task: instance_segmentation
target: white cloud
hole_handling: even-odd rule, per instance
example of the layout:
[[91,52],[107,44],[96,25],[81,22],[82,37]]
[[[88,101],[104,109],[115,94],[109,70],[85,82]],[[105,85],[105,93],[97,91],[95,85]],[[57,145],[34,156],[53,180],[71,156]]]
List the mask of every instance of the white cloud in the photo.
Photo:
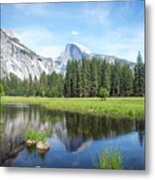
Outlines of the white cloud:
[[74,30],[70,33],[75,36],[79,35],[79,32]]
[[54,46],[56,45],[52,46],[44,45],[42,46],[37,46],[35,47],[34,45],[34,50],[40,55],[44,56],[45,57],[52,57],[53,58],[58,57],[63,50],[65,48],[62,46]]
[[103,25],[103,24],[107,24],[109,20],[110,10],[110,8],[104,7],[96,6],[98,7],[93,8],[95,7],[90,8],[90,7],[85,9],[85,12],[84,12],[86,16],[86,17],[90,19],[90,23],[91,22],[93,21],[98,22]]
[[[139,50],[140,50],[143,57],[144,59],[144,34],[143,29],[139,28],[132,30],[132,32],[127,29],[123,28],[119,29],[115,29],[115,31],[109,31],[105,33],[103,33],[100,37],[92,36],[86,36],[81,38],[83,43],[90,45],[90,48],[94,51],[92,52],[110,55],[113,55],[122,58],[130,60],[134,62],[136,62],[137,55]],[[128,36],[126,35],[127,33],[128,35]],[[92,43],[93,41],[93,45]]]
[[30,45],[34,43],[43,42],[50,41],[52,40],[54,36],[52,32],[51,31],[44,28],[36,27],[28,27],[26,28],[19,28],[15,29],[15,31],[19,37],[19,38],[21,41],[22,42],[26,44]]
[[36,52],[38,54],[45,57],[51,57],[53,58],[59,56],[62,51],[64,47],[55,45],[52,45],[54,40],[54,35],[51,31],[44,28],[36,27],[28,27],[26,28],[22,28],[14,29],[17,34],[18,37],[21,43],[22,43],[32,50]]

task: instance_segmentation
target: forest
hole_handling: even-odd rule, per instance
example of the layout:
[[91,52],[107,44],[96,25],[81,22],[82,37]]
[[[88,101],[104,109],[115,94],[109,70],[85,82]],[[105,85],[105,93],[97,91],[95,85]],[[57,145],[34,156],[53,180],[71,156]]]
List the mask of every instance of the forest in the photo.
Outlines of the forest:
[[29,79],[24,79],[23,81],[14,75],[10,73],[10,77],[7,77],[1,80],[1,89],[3,89],[5,95],[12,96],[30,96],[53,97],[95,97],[99,96],[100,90],[101,88],[105,88],[109,93],[109,95],[114,97],[121,96],[121,97],[128,96],[144,96],[145,92],[145,65],[143,62],[140,52],[139,52],[137,57],[137,61],[133,70],[128,64],[121,64],[116,59],[114,63],[109,63],[105,60],[94,57],[91,61],[84,58],[80,61],[78,60],[68,61],[66,69],[66,75],[58,74],[55,72],[47,76],[44,72],[38,80],[36,76],[33,80],[31,76],[29,76]]

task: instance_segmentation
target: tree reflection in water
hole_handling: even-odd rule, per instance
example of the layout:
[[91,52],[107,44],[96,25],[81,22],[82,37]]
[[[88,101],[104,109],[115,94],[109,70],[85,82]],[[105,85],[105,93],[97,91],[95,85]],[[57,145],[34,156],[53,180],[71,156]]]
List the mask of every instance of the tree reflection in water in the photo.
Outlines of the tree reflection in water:
[[[4,104],[1,110],[1,120],[3,119],[4,123],[1,123],[0,142],[1,147],[0,150],[0,165],[6,165],[11,164],[11,162],[15,160],[21,150],[26,147],[21,145],[24,141],[24,135],[27,130],[32,128],[39,132],[42,131],[48,131],[50,137],[56,136],[64,144],[67,151],[70,152],[79,152],[83,150],[91,145],[92,141],[101,140],[105,140],[110,139],[136,131],[138,132],[139,136],[139,142],[141,146],[143,145],[145,128],[145,122],[136,120],[134,121],[126,119],[110,119],[106,117],[99,117],[86,114],[71,113],[67,112],[49,110],[43,107],[39,106],[24,104]],[[33,153],[36,153],[34,149],[26,149],[29,155]],[[45,155],[40,155],[41,159],[45,159]]]

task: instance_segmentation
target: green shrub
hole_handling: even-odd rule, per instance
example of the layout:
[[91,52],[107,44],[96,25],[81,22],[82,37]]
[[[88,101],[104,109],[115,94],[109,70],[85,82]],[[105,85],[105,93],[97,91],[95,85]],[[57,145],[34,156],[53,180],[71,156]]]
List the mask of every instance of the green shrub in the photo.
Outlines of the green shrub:
[[105,88],[101,88],[100,91],[100,96],[102,101],[103,99],[106,100],[106,96],[107,98],[109,95],[109,93],[107,89]]

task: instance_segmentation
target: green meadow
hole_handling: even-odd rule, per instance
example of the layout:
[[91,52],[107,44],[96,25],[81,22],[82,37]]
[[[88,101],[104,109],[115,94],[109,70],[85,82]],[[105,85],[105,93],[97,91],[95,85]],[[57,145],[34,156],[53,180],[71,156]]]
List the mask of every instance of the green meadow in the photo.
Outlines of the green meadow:
[[144,120],[144,98],[142,97],[124,97],[126,98],[121,97],[111,98],[107,98],[104,102],[103,100],[102,102],[100,98],[51,98],[31,97],[15,97],[5,96],[1,98],[1,102],[4,103],[23,103],[36,104],[41,105],[47,108],[55,110],[59,110],[72,112],[76,112],[88,114],[91,114],[99,116],[105,116],[110,118],[133,119]]

